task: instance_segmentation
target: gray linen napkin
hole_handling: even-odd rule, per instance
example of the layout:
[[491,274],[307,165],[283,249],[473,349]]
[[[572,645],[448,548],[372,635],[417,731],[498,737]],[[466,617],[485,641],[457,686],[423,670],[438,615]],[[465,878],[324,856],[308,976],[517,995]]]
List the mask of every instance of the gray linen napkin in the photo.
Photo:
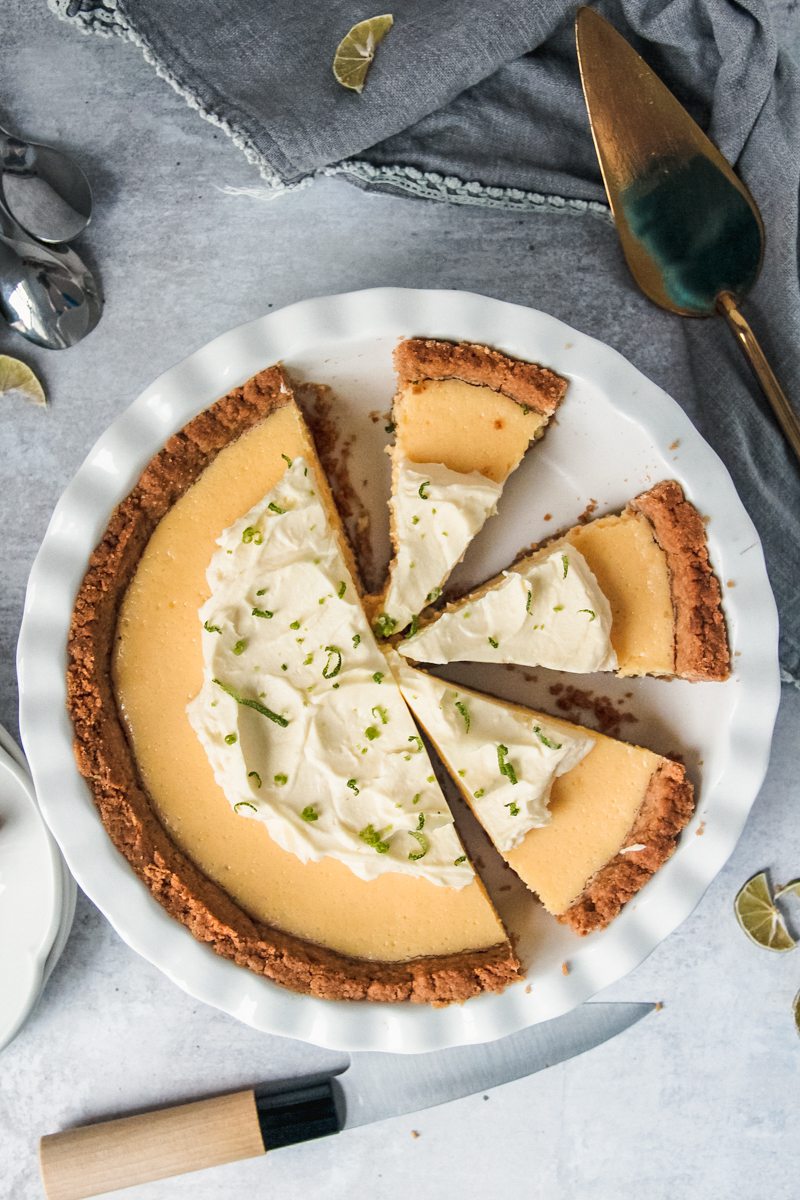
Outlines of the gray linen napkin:
[[[360,186],[430,199],[519,210],[521,214],[559,211],[590,219],[607,215],[577,73],[572,25],[576,5],[565,0],[399,0],[386,6],[396,23],[381,45],[362,96],[343,90],[330,73],[334,48],[352,23],[377,11],[363,0],[332,0],[316,5],[240,0],[48,0],[55,12],[85,31],[120,35],[136,43],[155,67],[202,115],[224,129],[257,167],[271,190],[304,186],[317,174],[339,174]],[[790,397],[800,397],[800,293],[797,269],[798,184],[800,176],[800,74],[793,61],[778,53],[769,7],[761,0],[608,0],[597,5],[635,45],[738,169],[760,204],[769,236],[763,272],[746,308]],[[641,307],[625,303],[625,281],[604,225],[594,224],[597,261],[578,260],[574,222],[548,221],[547,238],[537,238],[532,221],[530,304],[561,316],[614,345],[630,345],[637,333],[650,344],[650,372],[679,402],[726,463],[762,537],[781,616],[781,659],[786,678],[800,678],[800,471],[722,322],[654,318],[641,330]],[[484,289],[503,293],[494,279]]]

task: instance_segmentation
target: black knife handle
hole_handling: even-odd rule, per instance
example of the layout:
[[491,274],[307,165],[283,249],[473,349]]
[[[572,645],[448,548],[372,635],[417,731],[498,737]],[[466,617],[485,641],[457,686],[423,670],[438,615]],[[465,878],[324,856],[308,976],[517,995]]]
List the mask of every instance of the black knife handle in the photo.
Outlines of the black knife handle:
[[336,1111],[331,1080],[326,1080],[319,1083],[278,1093],[273,1092],[255,1093],[257,1114],[265,1149],[270,1150],[340,1132],[341,1125]]

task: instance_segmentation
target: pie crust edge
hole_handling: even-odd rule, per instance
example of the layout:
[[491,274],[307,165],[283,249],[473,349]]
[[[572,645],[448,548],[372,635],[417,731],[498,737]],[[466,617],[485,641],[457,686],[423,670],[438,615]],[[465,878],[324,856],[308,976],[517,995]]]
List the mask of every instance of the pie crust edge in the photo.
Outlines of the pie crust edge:
[[394,363],[399,390],[409,384],[426,380],[458,379],[466,383],[490,388],[527,407],[549,417],[554,414],[567,390],[568,380],[540,364],[513,358],[489,347],[474,343],[458,343],[432,339],[410,338],[399,343],[394,352]]
[[631,829],[625,840],[625,846],[642,845],[644,849],[618,853],[591,878],[580,895],[564,913],[556,918],[582,936],[605,927],[616,917],[623,907],[649,880],[676,849],[678,838],[694,812],[694,790],[683,765],[669,759],[663,759],[651,776],[646,793]]
[[723,681],[730,676],[730,653],[719,582],[710,564],[704,522],[698,511],[686,498],[680,484],[673,480],[666,480],[655,485],[632,501],[628,507],[643,514],[650,523],[657,542],[666,555],[675,622],[675,674],[680,678],[696,681]]

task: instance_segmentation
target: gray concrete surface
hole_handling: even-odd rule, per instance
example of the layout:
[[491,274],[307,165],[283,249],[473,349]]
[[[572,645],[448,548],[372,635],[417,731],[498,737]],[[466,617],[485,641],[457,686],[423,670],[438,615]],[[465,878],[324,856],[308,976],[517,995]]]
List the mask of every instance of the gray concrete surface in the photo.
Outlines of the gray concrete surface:
[[[108,307],[100,327],[83,345],[63,355],[38,352],[0,327],[0,351],[22,356],[40,372],[53,403],[47,413],[19,406],[0,409],[0,524],[5,563],[0,586],[0,721],[16,732],[15,646],[29,567],[58,495],[100,432],[158,373],[230,326],[305,296],[382,284],[461,287],[536,305],[536,244],[562,216],[519,216],[369,196],[333,181],[273,203],[223,194],[220,186],[257,184],[253,171],[226,139],[191,112],[128,45],[79,37],[47,14],[43,1],[3,0],[0,105],[18,130],[74,148],[97,186],[97,219],[82,249],[101,272]],[[606,998],[663,1000],[665,1008],[619,1039],[586,1056],[490,1094],[252,1162],[129,1191],[130,1200],[231,1200],[263,1194],[294,1200],[312,1196],[333,1200],[377,1192],[387,1200],[516,1195],[544,1200],[699,1197],[723,1200],[760,1194],[785,1200],[798,1196],[800,1149],[796,1135],[800,1046],[789,1011],[800,982],[799,955],[773,956],[749,944],[735,925],[730,904],[743,879],[768,865],[779,879],[800,875],[797,762],[800,694],[785,688],[772,765],[743,839],[692,917]],[[325,1066],[328,1053],[254,1032],[192,1000],[126,947],[92,905],[81,896],[72,937],[36,1013],[0,1061],[0,1197],[21,1200],[42,1196],[35,1159],[36,1138],[66,1125]],[[575,251],[557,316],[611,341],[652,378],[678,395],[677,325],[633,294],[619,265],[612,231],[594,218],[573,219]],[[582,283],[598,269],[604,271],[620,323],[595,330],[581,301]]]

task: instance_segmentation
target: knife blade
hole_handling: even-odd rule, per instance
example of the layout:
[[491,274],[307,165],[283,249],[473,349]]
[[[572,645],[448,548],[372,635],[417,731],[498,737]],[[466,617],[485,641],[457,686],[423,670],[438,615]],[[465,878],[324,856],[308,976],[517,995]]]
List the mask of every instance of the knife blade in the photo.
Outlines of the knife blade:
[[590,1003],[563,1016],[493,1042],[409,1056],[369,1052],[352,1053],[349,1064],[338,1073],[245,1091],[77,1128],[40,1139],[41,1172],[47,1200],[78,1200],[122,1188],[263,1154],[267,1151],[443,1104],[532,1074],[591,1049],[624,1031],[656,1007],[649,1003]]
[[518,1032],[497,1041],[421,1054],[390,1056],[380,1053],[353,1053],[350,1068],[332,1080],[333,1095],[343,1130],[392,1117],[433,1107],[514,1081],[576,1056],[616,1036],[653,1009],[651,1004],[617,1003],[588,1003],[561,1017]]

